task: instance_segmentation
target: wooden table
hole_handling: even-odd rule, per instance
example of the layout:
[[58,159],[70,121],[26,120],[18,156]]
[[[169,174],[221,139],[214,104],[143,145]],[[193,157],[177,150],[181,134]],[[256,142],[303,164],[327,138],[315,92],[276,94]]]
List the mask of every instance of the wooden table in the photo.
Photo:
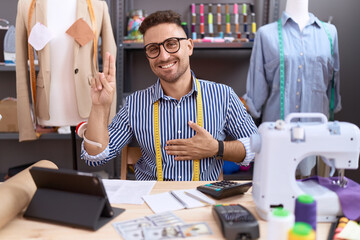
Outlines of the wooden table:
[[[83,230],[65,226],[41,222],[24,219],[20,213],[19,216],[3,227],[0,231],[0,239],[43,239],[41,240],[50,239],[84,239],[88,240],[95,239],[122,239],[110,222],[96,231]],[[196,238],[192,237],[187,239],[224,239],[220,228],[212,215],[212,206],[198,208],[179,210],[173,213],[182,219],[187,223],[198,222],[207,222],[212,230],[214,234]],[[239,203],[248,208],[256,217],[259,221],[260,227],[260,239],[267,239],[267,223],[259,218],[256,212],[250,189],[247,193],[217,201],[217,203]],[[126,211],[111,221],[118,222],[137,218],[154,214],[145,203],[141,205],[119,204],[114,206],[127,209]],[[194,188],[199,185],[205,184],[207,182],[157,182],[152,190],[152,194],[165,192],[167,191],[181,189],[189,189]],[[319,223],[317,226],[317,240],[326,240],[330,227],[330,223]]]

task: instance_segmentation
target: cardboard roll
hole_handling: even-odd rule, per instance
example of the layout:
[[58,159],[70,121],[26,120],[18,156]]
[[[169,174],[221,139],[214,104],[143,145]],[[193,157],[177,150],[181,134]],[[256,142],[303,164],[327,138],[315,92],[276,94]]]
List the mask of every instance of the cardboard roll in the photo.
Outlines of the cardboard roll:
[[40,167],[51,168],[55,169],[59,168],[52,162],[47,160],[41,160],[22,171],[14,176],[10,178],[0,185],[0,196],[2,196],[1,200],[0,209],[0,228],[1,228],[10,221],[27,207],[34,194],[36,190],[36,186],[31,175],[30,174],[29,169],[35,166]]

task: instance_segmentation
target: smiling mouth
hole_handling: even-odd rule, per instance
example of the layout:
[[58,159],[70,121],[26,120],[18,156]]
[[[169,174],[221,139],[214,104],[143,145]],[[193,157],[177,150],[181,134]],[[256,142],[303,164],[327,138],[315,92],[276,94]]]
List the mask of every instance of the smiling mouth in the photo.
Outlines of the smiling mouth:
[[158,66],[163,69],[167,69],[175,65],[176,63],[177,62],[174,62],[170,63],[166,65]]

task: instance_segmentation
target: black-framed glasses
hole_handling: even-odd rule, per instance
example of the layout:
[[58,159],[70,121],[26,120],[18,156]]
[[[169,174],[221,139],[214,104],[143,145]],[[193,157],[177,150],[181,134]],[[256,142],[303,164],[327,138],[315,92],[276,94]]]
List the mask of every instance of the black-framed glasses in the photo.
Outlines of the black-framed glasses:
[[150,43],[144,46],[145,52],[147,57],[151,59],[157,58],[160,54],[160,47],[162,44],[166,52],[171,53],[175,53],[179,51],[180,47],[180,41],[183,40],[187,40],[187,38],[186,38],[170,37],[172,38],[165,39],[163,42],[159,43]]

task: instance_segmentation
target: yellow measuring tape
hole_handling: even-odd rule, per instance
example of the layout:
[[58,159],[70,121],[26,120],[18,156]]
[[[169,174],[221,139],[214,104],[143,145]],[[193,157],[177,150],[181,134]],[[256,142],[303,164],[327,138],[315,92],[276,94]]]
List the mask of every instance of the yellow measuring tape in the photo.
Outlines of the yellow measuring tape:
[[[202,96],[201,91],[200,84],[197,79],[195,79],[196,81],[198,91],[197,100],[197,124],[201,127],[203,127],[203,113]],[[200,162],[197,158],[197,160],[192,160],[194,161],[193,166],[194,170],[193,179],[195,181],[199,181],[200,169],[199,171],[200,166]]]
[[[32,46],[28,43],[28,54],[30,69],[30,81],[32,98],[34,110],[34,115],[35,113],[36,101],[36,77],[34,59],[34,50]],[[94,34],[95,35],[93,43],[94,47],[94,61],[95,67],[97,70],[97,42],[98,44],[97,35],[97,29],[96,20],[91,0],[87,0],[87,3],[89,11],[91,21]],[[30,5],[28,13],[27,26],[27,31],[28,37],[30,36],[31,28],[31,21],[33,14],[36,2],[36,0],[32,0],[31,4]]]
[[[159,101],[154,102],[153,116],[154,114],[154,134],[156,158],[157,174],[157,180],[159,181],[163,181],[162,159],[161,154],[160,138],[159,121]],[[196,83],[198,91],[197,100],[197,124],[202,127],[203,127],[203,112],[202,97],[200,85],[199,81],[195,78]],[[197,158],[197,160],[193,160],[193,181],[199,181],[200,169],[200,162]]]
[[162,161],[161,152],[160,142],[159,117],[159,101],[156,101],[154,104],[154,110],[153,108],[154,114],[154,123],[153,121],[154,127],[155,145],[156,156],[157,174],[157,180],[159,181],[163,181]]
[[95,67],[97,70],[97,42],[98,44],[97,35],[97,29],[96,20],[93,8],[91,1],[92,0],[87,0],[87,3],[91,20],[92,25],[94,34],[95,35],[93,43],[94,51],[94,61]]
[[[34,50],[32,46],[28,43],[28,54],[30,69],[30,82],[32,98],[34,111],[33,110],[33,114],[35,114],[36,102],[36,75],[35,71],[34,54]],[[27,25],[27,30],[28,38],[30,35],[31,25],[31,21],[33,13],[35,6],[36,0],[32,0],[32,2],[31,2],[28,14]],[[36,119],[36,116],[34,116],[34,119]]]

